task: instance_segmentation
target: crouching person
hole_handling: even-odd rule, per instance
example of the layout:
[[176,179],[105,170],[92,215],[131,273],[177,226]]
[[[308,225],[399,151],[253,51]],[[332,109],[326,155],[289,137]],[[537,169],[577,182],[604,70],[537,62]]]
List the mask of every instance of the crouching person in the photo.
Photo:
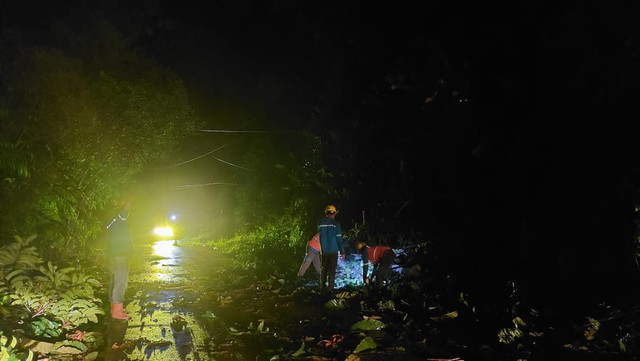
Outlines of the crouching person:
[[368,277],[368,263],[371,262],[374,266],[373,274],[375,281],[375,285],[377,289],[382,289],[384,286],[384,282],[395,259],[395,254],[391,248],[386,246],[377,246],[371,247],[361,241],[356,244],[358,253],[362,255],[363,280],[364,284],[370,284],[370,280]]

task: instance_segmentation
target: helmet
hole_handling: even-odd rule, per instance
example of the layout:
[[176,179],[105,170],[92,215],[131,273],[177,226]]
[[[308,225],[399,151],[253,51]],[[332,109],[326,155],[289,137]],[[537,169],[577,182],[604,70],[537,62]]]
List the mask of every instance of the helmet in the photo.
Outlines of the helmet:
[[328,214],[336,214],[337,212],[337,211],[336,207],[332,205],[328,205],[325,209],[325,213]]

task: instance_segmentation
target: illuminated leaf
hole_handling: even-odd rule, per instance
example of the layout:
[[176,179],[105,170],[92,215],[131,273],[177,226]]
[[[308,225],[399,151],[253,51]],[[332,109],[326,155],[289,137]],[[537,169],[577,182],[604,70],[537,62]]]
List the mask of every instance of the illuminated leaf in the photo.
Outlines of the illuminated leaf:
[[619,347],[620,351],[625,352],[627,351],[626,346],[622,339],[617,340],[619,341]]
[[378,307],[382,310],[386,310],[393,311],[397,308],[396,307],[395,303],[391,300],[386,300],[388,301],[382,301],[378,302]]
[[450,312],[440,316],[435,317],[431,317],[432,320],[437,321],[448,319],[456,318],[458,316],[458,312],[456,311],[452,311]]
[[345,299],[343,298],[339,298],[341,299],[333,299],[329,301],[325,304],[325,307],[331,309],[335,309],[340,310],[345,309],[347,304]]
[[74,351],[69,352],[71,348],[76,350],[80,352],[85,352],[88,350],[87,346],[83,343],[79,341],[73,340],[63,340],[65,341],[55,343],[54,346],[54,350],[61,352],[61,348],[66,348],[67,352],[72,353],[76,353],[78,352]]
[[512,320],[515,326],[517,327],[522,326],[526,326],[526,323],[519,317],[517,317]]
[[370,337],[365,337],[358,345],[354,351],[352,352],[356,353],[361,352],[365,350],[372,349],[376,348],[378,346],[376,342]]
[[515,339],[522,337],[523,333],[521,329],[516,328],[512,329],[506,328],[501,330],[500,330],[498,334],[498,338],[500,343],[509,344],[513,343],[517,340]]
[[386,327],[386,324],[382,322],[375,319],[366,319],[358,322],[351,326],[352,331],[353,330],[379,330]]
[[297,351],[292,354],[293,357],[297,357],[305,354],[306,352],[304,348],[305,348],[305,344],[303,341],[300,347]]
[[594,339],[595,334],[597,331],[593,328],[588,328],[584,333],[584,335],[585,339],[590,341]]

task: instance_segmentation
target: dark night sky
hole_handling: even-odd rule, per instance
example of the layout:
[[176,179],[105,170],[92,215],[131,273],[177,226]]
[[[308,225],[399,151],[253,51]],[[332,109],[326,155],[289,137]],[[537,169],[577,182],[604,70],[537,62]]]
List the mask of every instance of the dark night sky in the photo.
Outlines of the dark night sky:
[[[539,272],[563,282],[560,271],[580,279],[583,270],[598,264],[612,265],[614,272],[628,272],[628,239],[632,233],[631,206],[636,199],[639,171],[636,110],[640,55],[638,7],[601,6],[596,2],[561,2],[544,14],[531,2],[509,7],[439,2],[402,3],[338,2],[279,1],[143,2],[133,5],[125,1],[110,2],[101,9],[123,29],[145,30],[140,46],[182,77],[194,94],[194,101],[212,125],[235,127],[239,124],[224,117],[245,105],[266,109],[276,122],[252,124],[277,129],[306,129],[310,110],[333,76],[346,77],[349,88],[340,105],[346,114],[362,105],[361,94],[371,94],[374,82],[394,74],[421,72],[439,74],[472,101],[471,121],[430,126],[418,124],[415,117],[396,117],[393,112],[412,102],[405,98],[389,106],[389,122],[393,125],[372,139],[390,144],[413,144],[413,150],[429,149],[430,154],[443,154],[441,168],[443,177],[456,178],[466,185],[453,203],[426,207],[423,217],[433,216],[443,229],[454,230],[458,237],[480,240],[472,243],[471,251],[487,256],[495,252],[517,264],[526,264],[532,278]],[[4,23],[21,24],[26,29],[42,29],[49,18],[66,16],[74,11],[55,1],[39,6],[4,0]],[[416,93],[427,96],[437,89],[437,79],[426,79]],[[592,281],[611,284],[612,275],[590,274]],[[488,267],[480,258],[467,267]],[[440,140],[423,134],[429,131],[439,132]],[[339,118],[330,126],[345,127]]]

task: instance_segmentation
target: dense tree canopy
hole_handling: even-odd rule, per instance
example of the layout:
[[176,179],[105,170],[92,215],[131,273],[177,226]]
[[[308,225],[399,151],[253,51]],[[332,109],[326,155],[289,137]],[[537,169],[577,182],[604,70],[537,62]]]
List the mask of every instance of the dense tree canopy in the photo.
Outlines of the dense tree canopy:
[[66,38],[56,47],[40,47],[15,39],[4,37],[3,48],[16,49],[8,61],[3,62],[1,118],[2,168],[2,202],[12,210],[2,221],[2,235],[4,239],[26,232],[38,233],[45,242],[61,245],[81,245],[88,239],[96,236],[104,222],[102,211],[112,208],[115,200],[136,189],[135,178],[149,164],[160,159],[181,144],[185,137],[193,134],[199,121],[189,104],[185,87],[177,77],[127,46],[120,36],[104,22],[102,30],[93,33],[95,44],[110,44],[102,49],[103,57],[89,58],[73,51],[73,38]]

